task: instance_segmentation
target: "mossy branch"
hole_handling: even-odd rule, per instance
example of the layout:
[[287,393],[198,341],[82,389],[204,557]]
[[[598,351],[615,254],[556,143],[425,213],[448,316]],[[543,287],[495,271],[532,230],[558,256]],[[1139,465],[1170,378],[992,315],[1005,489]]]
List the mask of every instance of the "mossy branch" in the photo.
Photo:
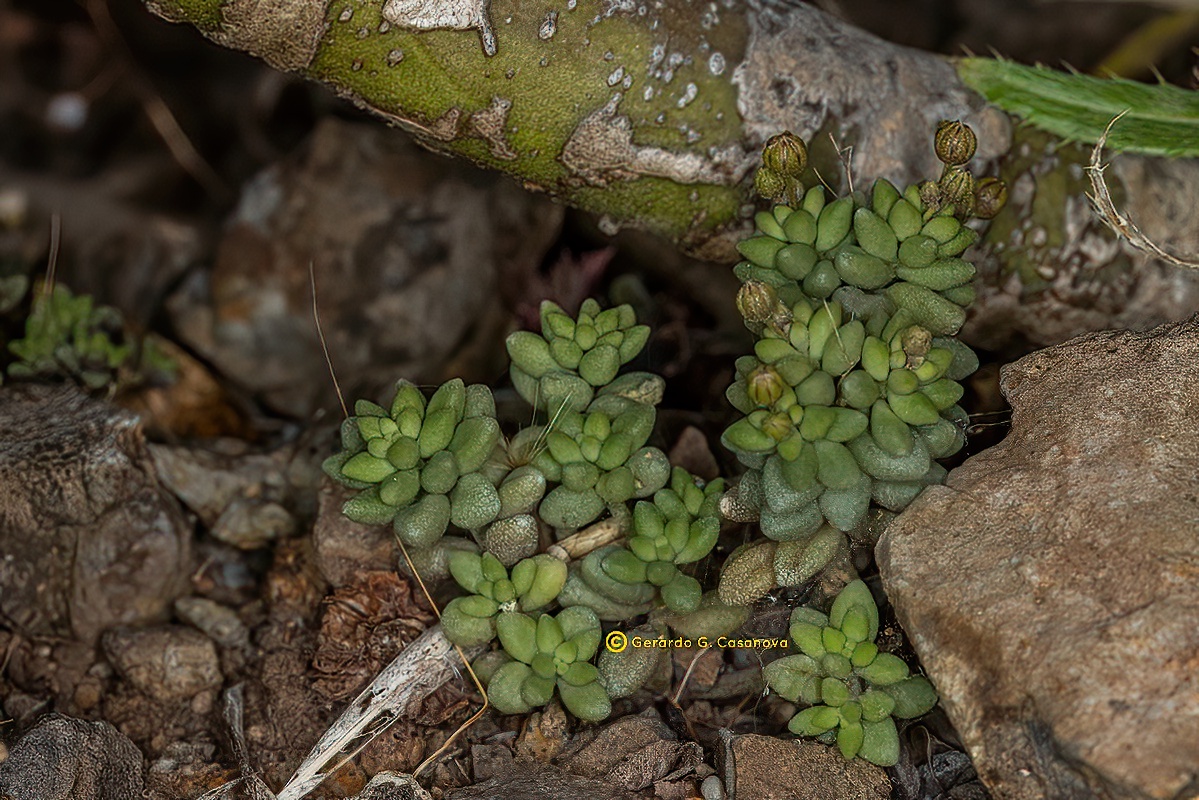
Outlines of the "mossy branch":
[[965,118],[979,131],[983,155],[996,156],[1007,147],[1007,121],[964,87],[946,60],[887,44],[805,5],[711,7],[677,0],[644,6],[624,0],[303,0],[145,0],[151,9],[168,19],[189,22],[215,41],[323,82],[437,150],[461,155],[601,216],[607,228],[639,226],[673,238],[693,253],[727,259],[745,226],[744,206],[752,201],[752,168],[763,140],[786,128],[818,143],[813,162],[835,176],[838,156],[824,131],[855,147],[854,169],[866,181],[882,174],[905,183],[937,167],[926,138],[941,118]]

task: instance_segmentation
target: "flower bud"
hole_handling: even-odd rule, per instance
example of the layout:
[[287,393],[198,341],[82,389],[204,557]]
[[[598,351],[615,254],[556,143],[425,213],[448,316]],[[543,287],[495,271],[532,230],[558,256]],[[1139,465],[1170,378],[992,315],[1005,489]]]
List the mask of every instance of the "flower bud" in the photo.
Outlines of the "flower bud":
[[901,346],[906,356],[906,362],[905,366],[909,369],[913,369],[921,365],[932,346],[932,335],[930,331],[918,325],[913,325],[903,331],[901,335]]
[[766,143],[763,152],[762,160],[765,167],[783,178],[799,178],[807,164],[807,149],[803,140],[793,134],[789,130],[770,138]]
[[780,441],[787,436],[793,431],[794,427],[788,414],[784,413],[776,413],[770,415],[763,420],[761,424],[761,430],[776,441]]
[[785,178],[767,167],[762,167],[756,172],[754,180],[755,190],[761,197],[770,200],[777,200],[782,198],[786,195],[788,182]]
[[993,177],[986,177],[979,181],[975,188],[975,208],[974,215],[981,219],[993,219],[1005,205],[1007,200],[1008,194],[1006,183],[1000,179]]
[[774,287],[760,281],[750,280],[745,282],[739,291],[736,300],[737,308],[747,322],[758,323],[764,323],[770,321],[775,315],[780,302]]
[[974,155],[977,145],[977,139],[972,129],[959,120],[951,121],[946,120],[939,123],[935,136],[935,151],[939,159],[944,163],[951,166],[959,166],[968,162]]
[[782,396],[784,389],[784,382],[776,369],[767,365],[762,365],[750,372],[746,377],[747,393],[750,399],[757,405],[767,407],[772,406]]
[[974,212],[975,198],[975,187],[973,177],[964,169],[960,167],[947,167],[944,172],[938,184],[941,194],[941,199],[944,204],[953,204],[955,215],[962,218],[970,216]]

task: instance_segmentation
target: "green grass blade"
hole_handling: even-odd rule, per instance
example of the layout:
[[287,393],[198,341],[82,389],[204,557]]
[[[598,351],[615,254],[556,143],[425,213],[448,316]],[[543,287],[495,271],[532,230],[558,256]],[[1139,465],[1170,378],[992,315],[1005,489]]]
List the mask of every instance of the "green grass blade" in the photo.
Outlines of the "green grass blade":
[[1038,66],[1034,67],[991,58],[967,58],[956,61],[957,72],[965,83],[995,105],[1007,112],[1069,141],[1095,144],[1110,121],[1121,112],[1128,111],[1113,128],[1106,144],[1109,149],[1160,156],[1177,157],[1199,157],[1199,93],[1166,84],[1145,84],[1119,78],[1105,79]]

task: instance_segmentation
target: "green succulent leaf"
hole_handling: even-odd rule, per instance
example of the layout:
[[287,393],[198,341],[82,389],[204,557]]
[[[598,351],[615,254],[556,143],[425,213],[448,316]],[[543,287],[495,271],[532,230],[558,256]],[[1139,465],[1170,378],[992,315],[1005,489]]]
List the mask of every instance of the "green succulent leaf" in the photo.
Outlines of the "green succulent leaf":
[[533,676],[531,668],[527,665],[518,661],[512,661],[500,667],[492,677],[488,685],[488,700],[501,714],[523,714],[531,711],[532,707],[524,698],[522,689],[527,679]]
[[496,619],[496,630],[501,646],[514,660],[530,665],[538,652],[537,645],[537,622],[527,615],[517,612],[502,612]]

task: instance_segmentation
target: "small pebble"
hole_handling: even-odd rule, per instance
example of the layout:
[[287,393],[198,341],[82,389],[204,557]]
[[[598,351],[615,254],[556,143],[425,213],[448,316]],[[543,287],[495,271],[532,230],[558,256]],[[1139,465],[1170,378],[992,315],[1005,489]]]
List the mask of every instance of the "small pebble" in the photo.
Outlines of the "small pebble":
[[715,775],[711,775],[703,780],[701,787],[701,794],[704,800],[725,800],[726,794],[721,780]]

